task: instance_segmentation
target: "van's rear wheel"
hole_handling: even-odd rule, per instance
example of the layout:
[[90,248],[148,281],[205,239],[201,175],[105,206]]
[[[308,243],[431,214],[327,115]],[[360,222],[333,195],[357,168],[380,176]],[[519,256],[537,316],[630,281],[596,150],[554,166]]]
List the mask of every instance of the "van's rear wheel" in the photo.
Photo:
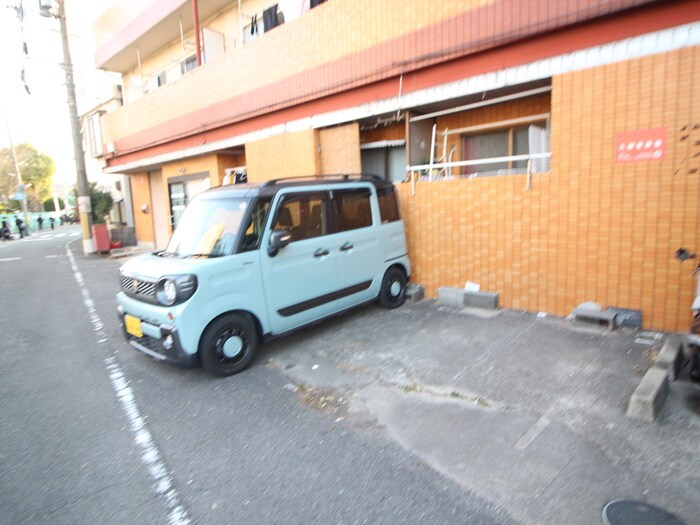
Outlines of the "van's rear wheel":
[[199,350],[202,367],[207,372],[217,376],[227,376],[235,374],[247,368],[255,355],[258,344],[258,339],[254,324],[249,317],[238,314],[229,314],[214,321],[206,330],[201,340]]
[[393,266],[387,270],[383,278],[378,298],[379,305],[385,308],[396,308],[402,305],[406,296],[406,292],[407,278],[405,272],[399,267]]

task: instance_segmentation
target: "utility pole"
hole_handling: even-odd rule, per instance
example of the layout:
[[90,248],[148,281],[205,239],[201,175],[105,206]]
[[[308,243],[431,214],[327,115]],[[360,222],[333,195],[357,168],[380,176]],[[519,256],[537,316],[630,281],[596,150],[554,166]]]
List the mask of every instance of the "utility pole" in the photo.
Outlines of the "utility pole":
[[70,53],[64,3],[64,0],[58,0],[57,15],[51,11],[51,0],[39,0],[40,6],[40,12],[42,16],[55,18],[59,19],[64,61],[64,67],[73,145],[77,175],[78,207],[82,232],[83,250],[85,254],[95,253],[91,229],[91,207],[89,187],[85,165],[85,160],[75,93],[75,86],[73,78],[73,68]]

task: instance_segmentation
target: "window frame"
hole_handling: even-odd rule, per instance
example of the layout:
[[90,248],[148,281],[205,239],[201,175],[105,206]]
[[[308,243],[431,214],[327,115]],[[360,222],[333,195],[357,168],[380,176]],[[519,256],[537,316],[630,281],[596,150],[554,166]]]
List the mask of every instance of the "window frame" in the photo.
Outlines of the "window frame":
[[305,198],[309,201],[315,199],[320,198],[322,207],[321,214],[321,235],[307,236],[300,238],[294,238],[294,231],[290,229],[288,230],[292,237],[290,244],[297,242],[313,239],[331,234],[333,221],[329,219],[330,201],[328,191],[320,190],[302,192],[296,191],[282,194],[276,203],[274,212],[269,227],[270,231],[279,231],[275,227],[278,221],[283,208],[288,204],[299,200]]
[[[524,153],[514,153],[515,139],[515,133],[517,129],[524,129],[529,132],[530,127],[534,125],[540,126],[546,130],[548,139],[550,134],[549,118],[534,118],[530,119],[517,119],[475,126],[471,128],[464,128],[460,134],[460,152],[462,161],[466,162],[474,160],[485,161],[492,159],[509,159],[495,162],[493,164],[506,163],[506,167],[502,168],[510,173],[501,174],[497,173],[498,169],[481,172],[478,171],[480,164],[467,165],[462,167],[464,171],[460,176],[472,176],[507,175],[522,174],[515,170],[523,170],[527,173],[527,168],[514,167],[513,164],[522,160],[514,160],[510,158],[522,155],[531,155],[528,141],[528,151]],[[500,157],[467,158],[467,139],[496,133],[507,130],[507,155]]]
[[[332,233],[342,233],[349,232],[366,228],[371,228],[374,224],[374,215],[372,211],[372,190],[368,187],[356,187],[352,188],[340,188],[331,191],[331,201],[333,204],[331,207],[333,220],[332,229]],[[345,229],[340,229],[340,219],[341,215],[340,211],[341,199],[337,199],[336,197],[344,195],[361,194],[366,195],[369,212],[369,224]]]

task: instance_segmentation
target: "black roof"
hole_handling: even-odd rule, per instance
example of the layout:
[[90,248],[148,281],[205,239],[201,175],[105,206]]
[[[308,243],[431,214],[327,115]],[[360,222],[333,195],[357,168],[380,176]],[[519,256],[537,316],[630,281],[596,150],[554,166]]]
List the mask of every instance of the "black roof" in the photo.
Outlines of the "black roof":
[[374,185],[377,190],[384,188],[393,188],[393,183],[385,180],[375,175],[355,174],[343,174],[341,175],[319,176],[294,177],[275,179],[259,183],[240,183],[232,185],[222,186],[212,188],[205,193],[213,197],[214,195],[222,192],[227,193],[234,193],[243,197],[253,197],[258,195],[265,196],[273,196],[281,189],[290,187],[299,187],[323,184],[340,184],[347,183],[368,182]]

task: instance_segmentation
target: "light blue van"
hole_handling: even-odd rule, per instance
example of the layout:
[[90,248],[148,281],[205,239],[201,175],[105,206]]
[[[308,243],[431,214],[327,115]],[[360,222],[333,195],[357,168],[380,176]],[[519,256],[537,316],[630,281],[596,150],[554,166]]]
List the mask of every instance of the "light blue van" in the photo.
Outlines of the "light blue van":
[[120,268],[121,291],[117,296],[119,320],[129,344],[156,359],[192,367],[199,361],[205,370],[220,377],[240,372],[250,364],[259,343],[349,309],[375,300],[383,307],[396,308],[404,302],[410,270],[404,230],[393,185],[377,177],[361,176],[273,180],[260,184],[241,184],[211,189],[195,197],[185,211],[166,249],[131,259]]

